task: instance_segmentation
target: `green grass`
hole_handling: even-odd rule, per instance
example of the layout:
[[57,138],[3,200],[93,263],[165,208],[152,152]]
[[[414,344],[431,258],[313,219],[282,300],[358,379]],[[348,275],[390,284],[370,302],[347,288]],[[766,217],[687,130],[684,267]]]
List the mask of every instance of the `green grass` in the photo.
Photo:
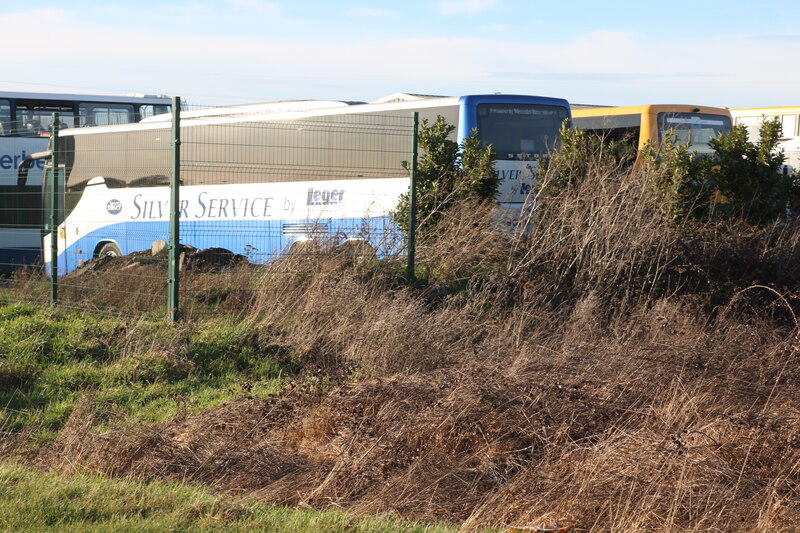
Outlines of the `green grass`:
[[[126,320],[26,304],[0,304],[0,431],[24,433],[28,439],[19,451],[36,453],[54,440],[81,398],[89,398],[95,411],[95,427],[148,425],[168,420],[178,414],[197,413],[243,395],[264,396],[280,391],[287,379],[296,379],[298,368],[280,348],[262,342],[254,325],[220,316],[177,326],[166,325],[161,319]],[[145,483],[87,475],[59,476],[10,462],[0,464],[0,531],[117,532],[215,531],[360,532],[454,532],[454,526],[406,522],[393,518],[359,517],[336,511],[297,510],[217,495],[205,489],[167,482]]]
[[237,532],[261,531],[282,532],[377,532],[442,533],[458,531],[451,525],[404,521],[395,518],[361,517],[335,511],[300,510],[249,501],[238,501],[229,497],[217,495],[201,488],[166,482],[142,483],[90,475],[64,476],[44,473],[13,463],[0,464],[0,530],[15,532],[210,532],[214,531]]
[[33,443],[43,444],[50,440],[65,423],[79,399],[89,392],[101,424],[105,413],[113,413],[114,424],[133,425],[168,420],[180,411],[187,414],[197,413],[246,394],[262,396],[281,390],[282,382],[296,371],[274,347],[262,345],[253,325],[226,317],[217,317],[180,326],[169,326],[159,319],[133,321],[25,304],[0,305],[0,429],[13,432],[29,431]]

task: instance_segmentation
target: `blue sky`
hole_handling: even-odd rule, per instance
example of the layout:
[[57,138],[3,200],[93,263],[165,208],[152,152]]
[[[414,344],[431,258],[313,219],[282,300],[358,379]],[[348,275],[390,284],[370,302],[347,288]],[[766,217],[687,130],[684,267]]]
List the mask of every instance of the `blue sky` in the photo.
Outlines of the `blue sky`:
[[370,100],[395,92],[457,95],[490,92],[519,93],[564,97],[574,102],[618,105],[652,103],[686,103],[735,107],[800,105],[800,70],[797,66],[800,49],[800,4],[787,2],[713,2],[674,0],[652,4],[612,0],[601,2],[547,2],[512,0],[446,0],[391,2],[250,0],[101,2],[92,0],[62,2],[0,2],[0,41],[4,50],[0,90],[26,90],[106,93],[159,93],[184,96],[190,103],[219,104],[302,98]]

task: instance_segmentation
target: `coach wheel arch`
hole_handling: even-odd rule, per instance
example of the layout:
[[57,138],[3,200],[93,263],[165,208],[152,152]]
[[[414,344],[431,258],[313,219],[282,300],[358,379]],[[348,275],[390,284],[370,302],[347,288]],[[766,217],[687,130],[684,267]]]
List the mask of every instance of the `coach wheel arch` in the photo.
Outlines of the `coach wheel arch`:
[[106,257],[118,257],[122,256],[121,250],[116,243],[112,242],[105,242],[99,244],[96,249],[94,255],[95,258]]

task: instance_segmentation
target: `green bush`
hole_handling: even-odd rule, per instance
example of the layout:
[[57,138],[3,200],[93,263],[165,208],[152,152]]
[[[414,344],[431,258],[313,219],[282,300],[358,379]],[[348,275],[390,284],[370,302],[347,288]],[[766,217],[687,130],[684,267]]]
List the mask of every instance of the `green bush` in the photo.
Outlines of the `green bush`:
[[634,162],[636,157],[636,147],[625,140],[608,140],[592,132],[573,128],[565,121],[560,130],[560,145],[550,156],[541,160],[539,176],[545,176],[543,183],[537,184],[542,190],[542,194],[546,197],[554,196],[593,172],[624,169]]
[[[421,238],[434,233],[438,222],[446,211],[464,200],[473,199],[492,201],[496,195],[499,181],[493,167],[495,155],[491,147],[482,147],[474,130],[460,145],[450,138],[456,127],[448,124],[443,117],[438,116],[435,122],[429,125],[426,119],[422,120],[418,141],[421,153],[418,159],[417,176],[417,234]],[[404,232],[408,233],[410,207],[408,194],[403,194],[391,218]],[[403,167],[410,171],[410,165],[406,162]]]
[[777,119],[764,122],[761,127],[761,139],[755,143],[748,140],[747,131],[743,125],[737,125],[728,133],[710,141],[713,152],[710,156],[700,155],[677,143],[674,137],[669,137],[658,150],[648,150],[644,155],[645,163],[653,172],[655,186],[663,196],[663,209],[676,221],[688,219],[715,220],[740,220],[755,224],[767,223],[795,211],[800,203],[800,186],[797,175],[786,175],[781,172],[785,154],[777,148],[781,127]]

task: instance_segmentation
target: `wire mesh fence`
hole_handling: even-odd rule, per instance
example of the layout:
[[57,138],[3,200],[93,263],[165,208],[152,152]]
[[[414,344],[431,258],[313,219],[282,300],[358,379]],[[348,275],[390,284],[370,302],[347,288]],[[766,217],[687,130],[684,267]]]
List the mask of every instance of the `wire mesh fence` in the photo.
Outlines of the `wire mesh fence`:
[[[162,114],[130,125],[101,128],[69,129],[51,136],[48,163],[35,162],[29,172],[36,177],[22,189],[18,183],[0,191],[0,238],[10,258],[2,263],[5,301],[58,301],[59,305],[135,314],[178,306],[188,312],[211,312],[214,303],[234,292],[243,303],[264,274],[294,274],[324,254],[343,254],[362,260],[401,258],[407,242],[390,217],[401,196],[409,191],[409,170],[416,136],[413,112],[347,114],[345,104],[325,109],[302,109],[302,102],[277,105],[181,110],[179,121]],[[22,261],[19,247],[12,244],[25,235],[33,256]],[[176,304],[171,303],[168,292],[179,287]],[[169,185],[173,176],[179,178],[176,191]]]
[[51,116],[44,121],[29,117],[25,120],[21,115],[17,121],[11,121],[8,107],[0,104],[0,274],[0,284],[3,300],[45,302],[49,300],[49,284],[45,282],[42,266],[42,230],[44,222],[42,179],[45,163],[43,159],[32,160],[28,156],[46,150],[53,125]]

